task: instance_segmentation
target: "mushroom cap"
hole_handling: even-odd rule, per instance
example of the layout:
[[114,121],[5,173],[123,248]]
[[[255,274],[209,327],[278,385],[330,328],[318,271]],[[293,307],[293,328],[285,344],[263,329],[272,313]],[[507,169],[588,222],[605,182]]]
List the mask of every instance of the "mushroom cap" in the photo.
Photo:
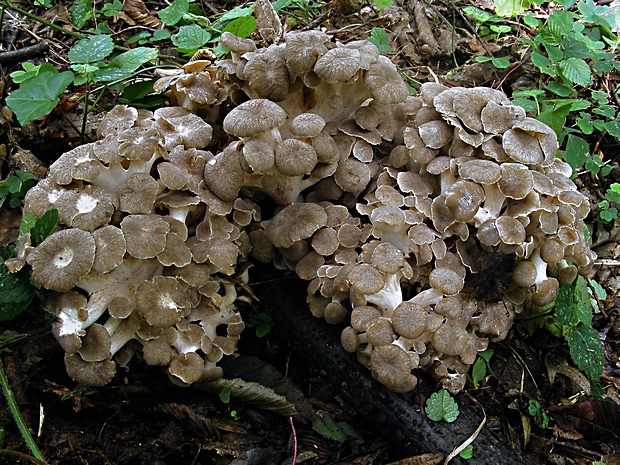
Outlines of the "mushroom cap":
[[349,80],[361,68],[361,58],[359,50],[343,47],[336,47],[328,51],[318,58],[314,66],[314,72],[323,80],[329,83],[343,82]]
[[148,324],[155,327],[162,328],[170,327],[179,321],[183,315],[189,313],[189,309],[190,305],[187,297],[186,286],[182,285],[176,278],[167,276],[156,276],[150,281],[144,281],[137,286],[134,297],[136,309],[140,315],[144,317]]
[[47,289],[59,292],[69,291],[83,277],[90,272],[94,262],[96,246],[93,236],[88,232],[78,229],[64,229],[49,236],[27,256],[27,262],[32,266],[32,278],[33,282]]
[[305,73],[311,71],[317,59],[328,51],[327,46],[324,44],[329,41],[329,36],[323,32],[316,30],[309,30],[311,31],[291,32],[285,34],[285,40],[286,44],[284,53],[287,64],[292,73],[297,74]]
[[413,339],[422,335],[427,330],[427,313],[422,306],[412,302],[405,301],[398,305],[394,311],[392,317],[392,325],[397,334],[408,339]]
[[369,264],[363,263],[354,266],[349,272],[348,279],[353,289],[365,295],[370,295],[379,292],[385,285],[385,281],[382,274],[373,266]]
[[289,74],[286,65],[285,60],[281,57],[274,53],[265,52],[253,54],[246,64],[243,71],[244,75],[247,76],[247,82],[254,92],[256,97],[268,99],[274,102],[284,101],[288,97],[289,91]]
[[533,189],[534,184],[533,177],[530,170],[527,167],[520,163],[503,163],[500,167],[502,176],[498,183],[499,190],[507,197],[518,200],[526,197],[529,192]]
[[96,323],[91,325],[86,329],[86,333],[82,340],[82,345],[78,351],[84,361],[89,362],[97,362],[102,361],[110,357],[111,341],[110,335],[104,326]]
[[234,53],[241,54],[255,51],[256,47],[255,43],[251,39],[238,37],[233,33],[226,31],[221,34],[220,39],[223,45],[229,50]]
[[94,262],[92,268],[96,273],[107,273],[122,263],[124,255],[126,251],[126,243],[122,231],[117,227],[110,225],[94,230],[91,237],[94,237],[96,249]]
[[371,179],[371,171],[367,164],[360,161],[354,158],[347,158],[339,163],[336,171],[334,175],[334,180],[339,187],[346,192],[349,192],[356,195],[362,192],[368,185]]
[[205,371],[205,361],[195,352],[188,352],[174,355],[168,367],[168,373],[172,382],[181,386],[187,386],[198,381],[202,378]]
[[462,276],[460,276],[458,272],[448,267],[440,267],[432,270],[429,275],[429,282],[432,288],[439,290],[445,295],[457,295],[463,288],[464,284],[464,280]]
[[416,378],[412,375],[411,371],[413,367],[409,355],[402,349],[392,344],[374,347],[371,353],[370,360],[370,368],[373,377],[390,389],[397,392],[406,392],[412,389],[417,383]]
[[85,361],[77,352],[73,354],[65,354],[64,358],[67,374],[76,381],[85,385],[92,386],[103,386],[109,383],[115,375],[116,369],[116,364],[108,359],[100,361],[90,362]]
[[230,144],[225,150],[206,162],[204,170],[204,180],[206,185],[217,197],[226,202],[231,202],[236,199],[240,190],[243,185],[245,177],[240,161],[240,153],[236,151]]
[[158,215],[154,214],[146,215],[134,215],[126,216],[121,222],[120,226],[125,238],[127,251],[131,255],[140,259],[146,259],[154,257],[165,249],[166,241],[166,236],[170,229],[170,225]]
[[282,108],[272,101],[265,99],[253,99],[239,105],[229,112],[224,119],[223,124],[224,130],[229,134],[238,137],[249,137],[282,125],[288,116]]
[[286,176],[302,176],[310,173],[318,161],[316,152],[313,147],[309,144],[300,140],[291,138],[282,141],[277,144],[275,150],[275,164],[279,172]]
[[281,248],[286,248],[291,246],[297,241],[309,238],[316,231],[326,225],[327,219],[327,214],[322,206],[311,203],[304,203],[300,204],[292,204],[279,211],[269,222],[266,227],[266,234],[275,246]]
[[380,55],[375,62],[371,64],[364,76],[364,82],[368,87],[373,98],[379,103],[387,105],[401,103],[409,96],[409,92],[404,81],[391,61],[386,56]]
[[136,172],[131,174],[125,182],[121,186],[118,191],[121,211],[132,214],[147,214],[152,212],[156,197],[159,192],[159,183],[151,176],[147,173]]
[[289,130],[292,135],[296,137],[316,137],[323,129],[326,123],[322,116],[312,113],[301,113],[292,119],[289,125]]

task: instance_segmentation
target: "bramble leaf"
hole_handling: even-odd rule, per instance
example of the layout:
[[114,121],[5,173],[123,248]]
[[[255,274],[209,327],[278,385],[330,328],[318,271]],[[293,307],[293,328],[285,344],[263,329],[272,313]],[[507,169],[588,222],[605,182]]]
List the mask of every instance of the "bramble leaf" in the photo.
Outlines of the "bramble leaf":
[[55,108],[59,101],[59,96],[73,80],[74,75],[71,71],[66,71],[61,73],[46,71],[37,75],[37,76],[22,83],[19,88],[6,97],[6,103],[16,115],[20,124],[24,125],[31,121],[48,114]]
[[36,247],[55,231],[58,221],[58,209],[50,209],[43,214],[34,224],[30,230],[32,246]]
[[591,84],[591,70],[588,64],[583,59],[569,58],[565,60],[562,60],[559,64],[559,68],[563,76],[570,81],[581,86],[586,87]]
[[495,7],[495,11],[497,15],[504,17],[513,17],[520,14],[524,11],[524,6],[522,0],[494,0]]
[[189,25],[180,27],[178,33],[172,36],[172,43],[184,52],[193,53],[207,43],[211,37],[210,33],[198,25]]
[[457,404],[453,397],[449,394],[447,390],[443,389],[433,393],[426,401],[425,411],[429,419],[433,421],[445,421],[449,423],[455,421],[459,414],[459,409]]
[[590,380],[598,380],[602,374],[603,368],[603,357],[602,347],[598,332],[591,327],[584,324],[579,324],[568,329],[566,337],[572,358],[579,369],[583,371],[587,375]]

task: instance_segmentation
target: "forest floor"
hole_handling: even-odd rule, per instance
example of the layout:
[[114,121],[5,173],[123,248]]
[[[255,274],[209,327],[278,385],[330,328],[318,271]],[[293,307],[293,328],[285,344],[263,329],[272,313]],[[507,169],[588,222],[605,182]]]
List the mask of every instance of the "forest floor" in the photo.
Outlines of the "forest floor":
[[[0,357],[20,409],[49,465],[161,465],[165,464],[270,465],[297,463],[360,465],[441,463],[451,450],[428,451],[428,455],[408,457],[340,396],[337,384],[327,382],[324,372],[309,365],[305,357],[271,331],[260,338],[247,331],[238,352],[260,357],[295,383],[312,406],[314,426],[233,398],[229,401],[216,394],[173,386],[159,368],[132,366],[130,372],[120,372],[110,385],[95,389],[80,387],[65,374],[62,351],[49,331],[50,321],[35,307],[14,320],[0,325]],[[501,440],[536,464],[620,464],[620,278],[617,267],[620,262],[619,225],[597,223],[593,213],[588,219],[599,260],[591,276],[608,291],[591,325],[600,333],[605,358],[603,375],[599,382],[604,400],[585,395],[590,386],[573,366],[565,340],[553,336],[549,331],[518,322],[504,342],[490,346],[494,351],[487,374],[476,389],[471,383],[455,398],[462,409],[483,406],[487,416],[486,426]],[[280,12],[282,21],[290,28],[305,26],[321,29],[342,41],[367,38],[375,27],[388,32],[389,57],[408,78],[413,88],[426,81],[438,81],[450,86],[487,86],[503,89],[509,96],[515,88],[542,80],[527,58],[527,47],[517,40],[525,34],[517,23],[506,20],[511,32],[480,37],[465,20],[463,8],[469,5],[492,11],[491,1],[429,2],[421,17],[418,1],[405,1],[379,11],[374,5],[335,0],[328,4],[294,0],[292,9]],[[38,175],[61,154],[80,143],[81,105],[84,89],[79,87],[66,94],[52,114],[21,127],[2,102],[0,106],[0,152],[3,177],[15,167]],[[31,60],[37,64],[44,58],[62,70],[68,63],[66,55],[75,38],[5,8],[0,37],[5,50],[30,46],[41,40],[51,44],[48,54]],[[597,206],[607,186],[620,178],[615,168],[606,179],[583,170],[576,179],[579,188]],[[4,431],[3,450],[29,453],[5,403],[0,400],[0,431]],[[59,2],[50,11],[23,1],[15,4],[73,31],[69,17],[70,4]],[[0,212],[0,240],[6,245],[15,239],[21,219],[21,212],[4,206]],[[591,141],[603,160],[617,166],[620,149],[617,138]],[[15,88],[8,74],[20,68],[20,63],[2,64],[0,90],[2,99]],[[512,57],[511,67],[497,70],[490,62],[480,63],[473,58],[486,50],[498,57]],[[94,107],[89,128],[115,100],[116,93],[110,89]],[[129,37],[133,33],[125,15],[108,19],[111,31]],[[211,1],[207,7],[220,13],[239,5],[234,2]],[[158,11],[166,5],[161,1],[144,1],[148,11]],[[18,457],[0,452],[0,463],[18,463]],[[615,89],[620,79],[617,73],[605,76]],[[259,315],[263,310],[242,307],[241,311]],[[169,42],[163,52],[170,56],[176,53]],[[414,392],[410,402],[423,402]],[[468,463],[457,456],[453,463]],[[540,408],[531,408],[533,399]],[[547,14],[546,7],[536,13]]]

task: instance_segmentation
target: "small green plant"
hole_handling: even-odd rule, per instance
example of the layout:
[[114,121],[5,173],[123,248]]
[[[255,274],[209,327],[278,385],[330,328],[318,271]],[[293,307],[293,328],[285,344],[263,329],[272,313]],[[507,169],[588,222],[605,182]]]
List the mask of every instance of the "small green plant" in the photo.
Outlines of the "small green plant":
[[507,57],[496,57],[480,56],[476,56],[474,60],[480,63],[491,62],[496,68],[500,69],[504,69],[510,67],[510,59]]
[[219,393],[219,397],[222,403],[226,404],[230,403],[231,397],[231,388],[227,386],[222,389]]
[[316,415],[312,416],[312,429],[327,438],[338,442],[342,442],[347,438],[347,434],[342,428],[347,424],[343,422],[336,422],[330,413],[325,413],[320,416]]
[[28,190],[35,185],[34,175],[32,173],[24,172],[20,170],[15,170],[14,174],[8,176],[0,185],[0,209],[8,199],[8,207],[13,208],[19,207],[23,198]]
[[390,42],[388,34],[383,28],[374,27],[371,32],[370,36],[367,40],[372,43],[378,48],[380,53],[388,53],[393,52]]
[[254,327],[256,336],[261,338],[267,335],[271,330],[271,317],[269,314],[262,312],[250,315],[246,322],[246,327]]
[[459,454],[459,456],[464,459],[471,459],[473,456],[473,446],[470,444],[469,443]]
[[592,327],[593,313],[600,312],[597,299],[603,300],[607,297],[605,290],[594,280],[579,276],[572,284],[565,284],[560,287],[553,305],[553,314],[550,320],[548,327],[557,334],[565,338],[568,344],[571,356],[578,369],[583,371],[592,383],[602,376],[604,357],[598,331]]
[[539,402],[533,399],[530,399],[528,405],[528,410],[529,414],[540,422],[540,426],[545,430],[548,426],[549,422],[549,418],[547,413],[545,409],[541,406]]
[[530,399],[528,403],[528,413],[539,421],[542,428],[547,428],[549,423],[549,419],[548,415],[546,411],[540,404],[537,400]]
[[429,419],[433,421],[444,421],[448,423],[453,422],[456,420],[459,414],[459,407],[454,399],[447,390],[443,389],[434,393],[426,400],[425,412]]
[[235,410],[231,410],[230,414],[231,418],[235,421],[239,421],[241,417],[240,417],[239,413]]
[[477,358],[472,367],[471,375],[474,387],[477,389],[481,381],[485,379],[488,376],[495,376],[490,367],[490,360],[494,352],[493,349],[486,348],[486,350],[479,352]]

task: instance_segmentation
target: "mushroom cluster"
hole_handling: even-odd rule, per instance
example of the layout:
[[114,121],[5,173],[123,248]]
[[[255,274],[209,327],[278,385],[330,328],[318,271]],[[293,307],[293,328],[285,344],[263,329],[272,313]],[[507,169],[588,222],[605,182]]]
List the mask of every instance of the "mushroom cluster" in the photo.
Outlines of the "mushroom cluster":
[[24,246],[23,259],[32,266],[34,283],[58,293],[47,307],[57,317],[53,332],[66,352],[67,369],[75,379],[92,385],[110,381],[117,362],[125,364],[127,348],[139,352],[147,364],[167,366],[171,380],[182,385],[222,375],[216,361],[233,352],[244,325],[234,305],[237,295],[231,277],[247,270],[247,261],[255,260],[293,271],[308,283],[309,311],[332,324],[343,324],[341,343],[371,370],[373,377],[394,391],[407,392],[417,385],[414,369],[426,369],[452,393],[463,389],[466,371],[490,340],[505,339],[514,317],[528,301],[541,307],[553,301],[559,286],[590,268],[594,258],[582,231],[589,204],[570,179],[571,167],[556,157],[557,137],[549,127],[529,117],[500,91],[486,88],[451,88],[435,83],[423,84],[419,96],[412,96],[393,64],[369,41],[334,43],[325,32],[307,31],[286,33],[284,43],[258,49],[252,41],[224,33],[221,42],[231,51],[228,60],[193,62],[157,81],[155,88],[167,96],[171,105],[149,113],[119,105],[108,114],[100,129],[101,140],[71,150],[52,165],[48,176],[27,194],[26,209],[38,216],[57,207],[62,228],[36,247]]

